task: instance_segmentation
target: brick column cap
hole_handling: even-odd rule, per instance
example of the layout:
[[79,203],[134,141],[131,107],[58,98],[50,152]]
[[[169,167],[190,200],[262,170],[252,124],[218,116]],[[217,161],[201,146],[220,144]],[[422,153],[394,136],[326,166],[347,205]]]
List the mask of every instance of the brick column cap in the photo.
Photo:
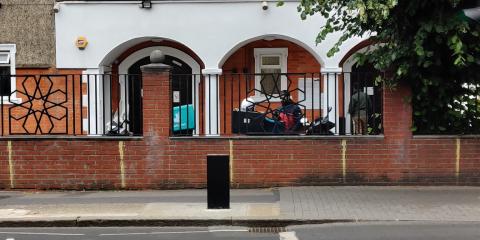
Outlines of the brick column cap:
[[157,73],[168,72],[171,70],[171,66],[165,64],[159,63],[150,63],[152,64],[145,65],[140,67],[143,74],[144,73]]

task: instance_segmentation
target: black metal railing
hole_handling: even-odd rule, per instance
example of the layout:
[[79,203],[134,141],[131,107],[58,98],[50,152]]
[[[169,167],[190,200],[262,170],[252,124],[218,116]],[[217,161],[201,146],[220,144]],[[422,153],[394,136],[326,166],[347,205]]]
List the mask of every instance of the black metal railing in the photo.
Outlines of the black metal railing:
[[172,85],[172,136],[231,135],[373,135],[382,133],[382,87],[376,86],[375,79],[379,73],[365,73],[361,72],[349,73],[284,73],[262,74],[223,74],[219,75],[179,74],[172,74],[171,79]]
[[0,77],[2,83],[9,82],[9,84],[0,84],[0,88],[10,85],[10,89],[0,89],[2,94],[0,124],[1,136],[14,135],[110,135],[114,136],[137,135],[142,135],[141,102],[141,75],[87,74],[65,74],[63,75],[4,75]]

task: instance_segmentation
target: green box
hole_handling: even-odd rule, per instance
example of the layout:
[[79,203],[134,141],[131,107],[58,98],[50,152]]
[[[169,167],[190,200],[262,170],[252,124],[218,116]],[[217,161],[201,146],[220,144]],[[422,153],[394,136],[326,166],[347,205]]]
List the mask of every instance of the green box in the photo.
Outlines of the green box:
[[194,108],[192,104],[187,104],[189,105],[184,105],[173,107],[173,131],[190,130],[194,129],[195,127],[195,113]]

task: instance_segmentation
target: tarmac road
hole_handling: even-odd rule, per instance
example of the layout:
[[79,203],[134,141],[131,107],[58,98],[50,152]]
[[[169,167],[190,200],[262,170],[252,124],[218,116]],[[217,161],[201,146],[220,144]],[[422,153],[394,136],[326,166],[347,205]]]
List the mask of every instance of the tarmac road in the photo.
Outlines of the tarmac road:
[[156,240],[160,239],[177,240],[196,240],[221,239],[244,240],[278,240],[278,234],[264,234],[250,233],[247,228],[239,227],[158,227],[154,228],[150,227],[104,227],[100,228],[92,227],[84,228],[0,228],[0,240],[79,240],[129,240],[133,239],[138,240]]
[[458,239],[465,240],[476,240],[480,239],[480,222],[419,222],[382,222],[360,223],[327,224],[323,225],[308,225],[292,227],[288,230],[295,232],[297,239],[304,240],[395,240],[454,240]]
[[480,240],[480,222],[454,222],[450,223],[442,222],[372,222],[366,223],[332,224],[293,226],[287,227],[287,232],[277,233],[251,233],[248,228],[227,226],[205,227],[108,227],[98,228],[94,227],[76,228],[0,228],[0,240],[71,240],[128,240],[132,239],[145,240],[162,239],[177,240],[209,240],[213,239],[252,240],[348,240],[427,240],[433,239],[438,240],[449,240],[453,239],[472,240]]

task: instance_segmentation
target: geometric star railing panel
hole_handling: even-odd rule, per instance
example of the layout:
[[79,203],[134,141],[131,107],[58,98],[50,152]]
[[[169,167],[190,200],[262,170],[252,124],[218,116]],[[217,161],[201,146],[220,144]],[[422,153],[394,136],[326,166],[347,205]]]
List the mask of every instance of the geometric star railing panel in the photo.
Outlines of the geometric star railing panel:
[[67,74],[43,75],[13,75],[1,74],[0,79],[0,91],[3,95],[3,101],[0,101],[0,123],[0,136],[17,135],[81,135],[98,136],[107,135],[111,137],[116,136],[138,136],[142,135],[141,75],[135,74]]
[[[279,101],[282,99],[290,99],[290,105],[294,106],[301,110],[296,117],[298,121],[303,117],[307,107],[301,103],[305,102],[305,92],[301,89],[292,87],[293,83],[291,76],[300,77],[295,74],[272,73],[264,74],[254,74],[256,78],[260,78],[260,89],[255,87],[248,91],[248,96],[261,96],[260,100],[256,97],[255,101],[247,100],[249,103],[254,105],[257,112],[261,113],[260,115],[252,119],[253,123],[260,127],[261,131],[257,129],[257,133],[280,134],[284,134],[293,131],[298,131],[301,129],[288,129],[279,132],[271,129],[270,127],[266,127],[265,123],[272,122],[275,124],[279,124],[279,114],[282,110],[279,106]],[[281,89],[282,79],[285,79],[287,84],[285,89]],[[300,98],[295,102],[292,97],[295,95],[304,97]],[[274,80],[270,84],[274,87],[269,89],[266,81],[270,81]]]
[[[67,85],[67,76],[60,75],[60,76],[45,75],[37,76],[29,75],[17,80],[21,80],[20,88],[18,87],[12,94],[16,94],[17,98],[22,98],[22,103],[17,103],[11,100],[9,95],[9,101],[14,105],[8,109],[10,122],[9,130],[10,134],[25,134],[29,135],[58,134],[68,134],[68,108],[65,104],[68,102]],[[12,122],[15,126],[12,130]]]

